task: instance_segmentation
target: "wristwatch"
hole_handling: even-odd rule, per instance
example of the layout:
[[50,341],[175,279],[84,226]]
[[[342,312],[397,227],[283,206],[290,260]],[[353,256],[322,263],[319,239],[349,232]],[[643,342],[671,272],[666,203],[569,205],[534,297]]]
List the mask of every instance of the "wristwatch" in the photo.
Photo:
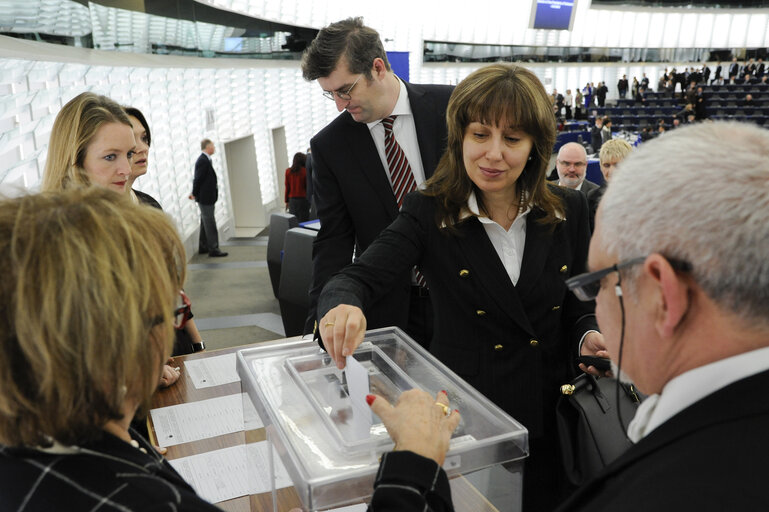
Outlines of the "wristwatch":
[[191,344],[192,352],[195,353],[205,350],[205,343],[201,338],[201,341],[197,343],[193,342]]

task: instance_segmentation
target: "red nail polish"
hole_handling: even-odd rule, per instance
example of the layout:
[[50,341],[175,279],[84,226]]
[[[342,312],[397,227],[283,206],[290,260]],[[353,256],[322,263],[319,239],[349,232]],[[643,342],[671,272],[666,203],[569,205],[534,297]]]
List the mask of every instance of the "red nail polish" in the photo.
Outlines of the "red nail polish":
[[366,401],[369,406],[373,403],[376,398],[374,395],[369,394],[369,395],[366,396]]
[[446,390],[441,390],[442,393],[446,395],[448,394]]
[[455,414],[456,413],[459,413],[458,409],[454,409]]

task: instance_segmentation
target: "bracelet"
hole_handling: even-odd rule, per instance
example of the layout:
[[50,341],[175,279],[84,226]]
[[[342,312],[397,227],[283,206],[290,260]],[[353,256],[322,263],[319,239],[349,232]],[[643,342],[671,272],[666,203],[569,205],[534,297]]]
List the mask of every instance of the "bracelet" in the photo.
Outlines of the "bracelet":
[[201,338],[201,341],[197,343],[193,342],[191,344],[192,352],[195,353],[205,350],[205,343]]

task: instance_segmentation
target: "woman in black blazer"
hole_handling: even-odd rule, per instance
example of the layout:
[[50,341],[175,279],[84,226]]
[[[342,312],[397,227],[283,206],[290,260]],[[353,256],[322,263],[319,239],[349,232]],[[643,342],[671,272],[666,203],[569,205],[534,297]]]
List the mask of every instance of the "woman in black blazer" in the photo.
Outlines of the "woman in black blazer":
[[[152,139],[149,124],[141,111],[133,107],[123,107],[132,126],[136,143],[134,155],[131,161],[131,174],[128,179],[127,189],[134,201],[162,210],[162,206],[155,198],[143,192],[133,189],[133,185],[136,179],[147,173],[149,158],[149,151]],[[176,340],[172,356],[184,355],[201,351],[205,349],[205,344],[194,320],[191,307],[188,307],[186,320],[182,326],[176,330]],[[167,370],[164,375],[168,374]]]
[[320,332],[327,350],[340,367],[363,339],[366,306],[388,292],[395,276],[416,265],[428,283],[434,310],[434,334],[430,352],[529,429],[531,453],[524,472],[524,511],[552,510],[570,490],[562,471],[557,444],[555,409],[559,386],[572,379],[577,370],[574,362],[580,343],[601,344],[591,303],[580,302],[566,289],[565,279],[585,271],[589,239],[588,208],[585,197],[577,192],[545,183],[545,176],[555,139],[555,123],[548,96],[537,77],[527,69],[505,64],[496,64],[476,70],[457,86],[447,106],[448,147],[434,174],[422,190],[408,195],[399,216],[360,257],[326,285],[319,300]]

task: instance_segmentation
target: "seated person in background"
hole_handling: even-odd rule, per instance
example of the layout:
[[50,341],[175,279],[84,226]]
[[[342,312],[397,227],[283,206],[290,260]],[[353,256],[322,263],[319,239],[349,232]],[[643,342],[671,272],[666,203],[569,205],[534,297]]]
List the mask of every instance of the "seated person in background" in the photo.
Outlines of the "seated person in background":
[[742,103],[743,106],[750,107],[755,106],[755,103],[752,94],[748,93],[743,100]]
[[603,121],[603,125],[601,133],[602,145],[608,141],[613,139],[612,131],[612,121],[608,116],[604,116]]
[[[768,131],[749,124],[714,122],[683,127],[662,138],[645,144],[628,157],[612,179],[598,212],[595,235],[591,238],[589,272],[570,285],[581,298],[597,300],[596,312],[616,375],[626,375],[647,396],[628,428],[628,435],[635,444],[559,507],[557,512],[623,511],[708,512],[769,510],[769,496],[759,475],[765,475],[769,443],[769,403],[764,395],[769,383],[769,227],[765,217],[769,208]],[[448,420],[423,430],[424,418],[439,407],[425,396],[420,409],[411,399],[413,420],[404,414],[392,414],[385,422],[392,436],[418,428],[425,440],[445,435]],[[422,472],[422,480],[442,481],[442,470],[413,468]],[[702,155],[718,165],[701,166]],[[739,207],[715,207],[732,203],[739,197]],[[686,201],[680,201],[680,190],[690,193]]]
[[681,123],[679,118],[674,116],[672,124],[671,129],[674,129],[680,126]]
[[684,108],[674,114],[674,117],[676,117],[684,121],[688,118],[687,117],[690,113],[694,114],[694,109],[693,104],[689,103],[687,103]]
[[68,191],[25,196],[0,202],[0,314],[0,471],[0,509],[45,512],[53,510],[141,510],[218,511],[216,507],[203,501],[160,454],[128,425],[137,411],[146,413],[174,341],[175,306],[185,275],[183,246],[170,220],[160,211],[133,203],[127,195],[96,187],[74,187]]

